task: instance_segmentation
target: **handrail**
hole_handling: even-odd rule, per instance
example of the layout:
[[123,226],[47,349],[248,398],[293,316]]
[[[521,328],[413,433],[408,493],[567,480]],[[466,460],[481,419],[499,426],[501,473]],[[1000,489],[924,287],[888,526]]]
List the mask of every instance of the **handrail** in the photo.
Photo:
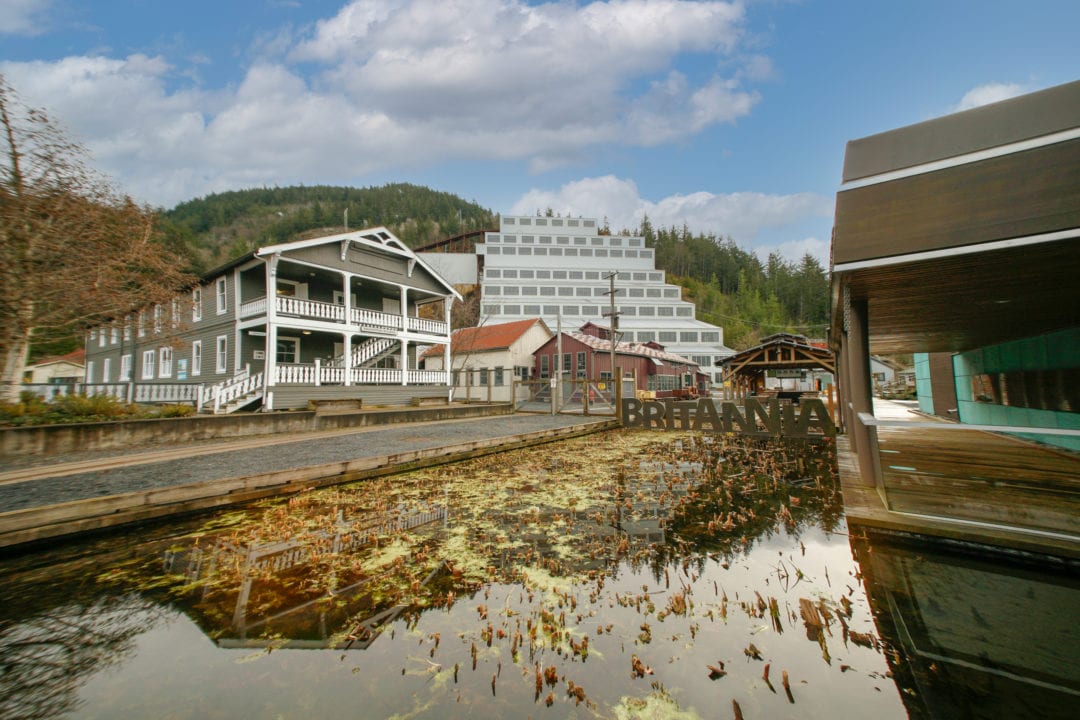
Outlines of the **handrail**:
[[879,419],[870,413],[860,412],[858,418],[862,424],[871,427],[937,429],[949,431],[968,430],[976,430],[990,432],[1002,432],[1014,434],[1038,434],[1080,437],[1080,430],[1044,427],[987,425],[962,423],[893,420]]

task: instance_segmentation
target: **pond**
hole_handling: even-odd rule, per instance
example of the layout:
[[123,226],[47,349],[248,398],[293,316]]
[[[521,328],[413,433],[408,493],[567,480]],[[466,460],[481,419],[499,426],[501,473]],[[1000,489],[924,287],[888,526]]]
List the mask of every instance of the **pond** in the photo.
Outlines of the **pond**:
[[[949,690],[962,668],[979,667],[995,640],[940,642],[951,621],[928,617],[927,597],[944,611],[968,612],[963,602],[934,601],[951,572],[935,571],[926,589],[911,591],[929,556],[901,548],[890,565],[890,544],[847,536],[831,443],[621,430],[301,495],[179,523],[151,526],[0,561],[0,716],[7,718],[294,718],[327,717],[414,718],[808,718],[939,716],[930,706],[952,708]],[[1050,716],[1077,692],[1075,637],[1036,662],[1040,703]],[[1026,602],[1058,603],[1075,618],[1076,577],[1031,578],[1003,583]],[[1033,688],[1015,647],[988,660],[1010,661],[1009,682]],[[993,705],[994,692],[971,671],[964,691]],[[944,656],[954,645],[965,660],[957,665]],[[987,609],[986,624],[1002,618]]]

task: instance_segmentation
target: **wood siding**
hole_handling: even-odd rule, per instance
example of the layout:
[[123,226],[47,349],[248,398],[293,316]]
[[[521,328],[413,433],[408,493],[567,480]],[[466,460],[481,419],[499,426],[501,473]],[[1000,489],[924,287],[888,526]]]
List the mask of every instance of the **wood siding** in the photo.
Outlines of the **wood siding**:
[[1080,140],[1073,140],[1005,156],[837,193],[833,262],[839,264],[1027,236],[1080,227]]

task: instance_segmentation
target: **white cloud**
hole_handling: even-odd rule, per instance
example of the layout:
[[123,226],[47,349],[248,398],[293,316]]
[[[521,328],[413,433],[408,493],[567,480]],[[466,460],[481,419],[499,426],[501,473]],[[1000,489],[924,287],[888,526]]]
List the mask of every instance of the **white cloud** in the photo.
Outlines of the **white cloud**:
[[[449,161],[525,161],[534,173],[579,161],[603,145],[649,146],[682,140],[717,124],[734,122],[750,112],[759,96],[742,84],[768,67],[767,58],[739,56],[746,21],[741,1],[615,0],[584,5],[562,2],[530,4],[523,0],[358,0],[343,7],[336,15],[300,32],[287,26],[257,37],[248,56],[257,58],[238,85],[209,90],[167,57],[69,57],[55,62],[0,62],[0,69],[28,102],[48,109],[91,148],[100,167],[140,198],[166,205],[209,192],[241,185],[301,182],[355,182],[366,173],[383,173]],[[719,66],[731,67],[731,78],[714,74]],[[688,54],[696,66],[676,70]]]
[[973,88],[967,92],[955,108],[956,111],[962,111],[1008,99],[1029,92],[1029,87],[1013,83],[989,83]]
[[45,30],[50,11],[52,0],[0,0],[0,34],[8,34],[33,36],[41,34]]
[[573,181],[554,191],[534,189],[523,195],[510,210],[510,214],[531,214],[548,208],[565,215],[606,218],[613,231],[637,228],[646,213],[654,227],[687,226],[695,233],[709,233],[732,238],[742,247],[753,250],[763,258],[774,251],[791,260],[799,260],[808,251],[827,265],[829,243],[812,237],[776,243],[758,241],[767,231],[771,236],[807,221],[818,221],[831,216],[833,200],[814,193],[779,195],[750,192],[716,194],[702,191],[686,195],[672,195],[654,202],[642,198],[634,181],[609,175]]

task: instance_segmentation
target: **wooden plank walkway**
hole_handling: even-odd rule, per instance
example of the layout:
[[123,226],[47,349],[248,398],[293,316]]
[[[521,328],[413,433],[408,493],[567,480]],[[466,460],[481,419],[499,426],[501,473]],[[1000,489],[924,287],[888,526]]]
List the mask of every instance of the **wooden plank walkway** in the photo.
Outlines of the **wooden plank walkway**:
[[868,487],[859,474],[857,460],[845,435],[837,438],[839,468],[847,518],[851,525],[934,536],[1037,553],[1080,558],[1080,460],[1075,455],[992,433],[953,430],[935,433],[931,430],[899,429],[900,434],[888,438],[884,428],[878,428],[882,435],[881,448],[896,452],[883,454],[883,465],[899,466],[884,474],[890,507],[876,487]]

